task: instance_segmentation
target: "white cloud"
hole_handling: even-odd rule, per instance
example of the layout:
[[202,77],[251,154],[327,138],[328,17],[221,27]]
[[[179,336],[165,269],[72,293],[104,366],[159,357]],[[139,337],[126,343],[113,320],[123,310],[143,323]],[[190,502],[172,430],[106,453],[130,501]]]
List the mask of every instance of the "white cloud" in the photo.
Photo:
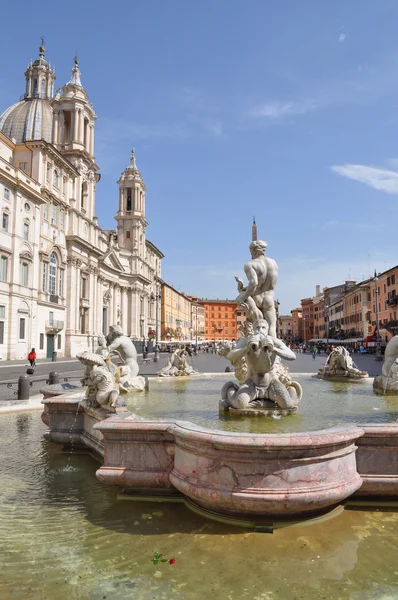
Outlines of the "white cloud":
[[290,102],[273,101],[258,105],[251,108],[248,113],[249,117],[259,118],[264,117],[272,119],[276,119],[287,116],[303,114],[318,109],[318,104],[313,100],[308,100],[306,101],[288,101]]
[[342,33],[339,36],[338,40],[340,43],[344,42],[344,41],[346,38],[346,34]]
[[363,183],[377,190],[385,192],[389,194],[398,194],[398,172],[391,170],[363,165],[349,164],[333,166],[332,165],[331,170],[336,173],[347,178]]

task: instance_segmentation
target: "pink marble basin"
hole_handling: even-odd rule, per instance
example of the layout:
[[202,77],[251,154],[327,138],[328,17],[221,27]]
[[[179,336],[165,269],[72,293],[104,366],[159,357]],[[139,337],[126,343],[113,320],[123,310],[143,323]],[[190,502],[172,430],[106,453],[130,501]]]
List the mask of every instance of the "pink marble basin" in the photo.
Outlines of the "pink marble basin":
[[178,492],[199,506],[217,513],[232,516],[250,516],[256,519],[291,519],[295,517],[312,515],[332,508],[360,488],[362,481],[356,467],[356,441],[365,431],[355,425],[334,427],[326,430],[289,434],[261,434],[231,433],[205,429],[187,422],[175,421],[137,421],[133,415],[125,417],[117,415],[95,424],[94,429],[102,434],[104,447],[104,464],[97,472],[98,478],[106,483],[120,485],[129,490],[147,494],[160,492],[174,494]]

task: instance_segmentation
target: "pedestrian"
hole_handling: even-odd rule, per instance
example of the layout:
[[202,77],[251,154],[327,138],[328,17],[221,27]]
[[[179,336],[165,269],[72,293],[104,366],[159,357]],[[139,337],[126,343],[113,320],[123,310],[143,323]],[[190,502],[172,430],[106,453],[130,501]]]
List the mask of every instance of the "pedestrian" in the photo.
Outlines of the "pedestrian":
[[312,354],[314,361],[316,357],[317,349],[315,345],[314,345],[312,349]]
[[35,348],[32,348],[28,355],[28,359],[30,364],[32,368],[35,368],[36,362],[36,353]]

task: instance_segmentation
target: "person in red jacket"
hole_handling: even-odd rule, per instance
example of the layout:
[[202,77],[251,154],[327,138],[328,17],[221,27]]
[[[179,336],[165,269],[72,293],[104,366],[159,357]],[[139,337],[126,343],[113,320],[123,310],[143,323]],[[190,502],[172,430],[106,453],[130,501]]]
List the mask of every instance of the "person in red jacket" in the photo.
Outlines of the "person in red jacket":
[[36,355],[35,348],[32,348],[29,354],[28,355],[28,359],[30,363],[31,367],[35,368],[36,359]]

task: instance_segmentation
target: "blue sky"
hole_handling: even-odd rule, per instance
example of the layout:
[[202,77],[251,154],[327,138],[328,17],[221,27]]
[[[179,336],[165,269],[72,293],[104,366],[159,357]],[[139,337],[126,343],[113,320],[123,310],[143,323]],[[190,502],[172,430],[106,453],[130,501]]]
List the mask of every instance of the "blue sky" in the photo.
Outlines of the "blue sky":
[[152,0],[51,3],[44,0],[39,5],[23,0],[2,10],[2,67],[0,71],[0,112],[17,100],[24,91],[24,71],[30,58],[36,57],[41,34],[45,36],[48,59],[56,66],[57,87],[68,81],[76,50],[79,56],[82,80],[98,115],[96,127],[96,158],[103,176],[97,188],[97,214],[103,228],[113,228],[117,205],[117,179],[127,163],[134,144],[138,164],[147,186],[147,237],[164,252],[163,278],[185,293],[222,298],[236,296],[234,275],[242,275],[243,264],[249,257],[252,215],[256,216],[260,238],[269,241],[268,254],[278,262],[280,270],[276,293],[284,314],[315,292],[315,285],[335,285],[347,279],[365,279],[374,268],[381,271],[397,263],[398,128],[398,40],[396,32],[398,1],[374,0],[320,2],[316,0],[249,0],[243,3],[236,0]]

